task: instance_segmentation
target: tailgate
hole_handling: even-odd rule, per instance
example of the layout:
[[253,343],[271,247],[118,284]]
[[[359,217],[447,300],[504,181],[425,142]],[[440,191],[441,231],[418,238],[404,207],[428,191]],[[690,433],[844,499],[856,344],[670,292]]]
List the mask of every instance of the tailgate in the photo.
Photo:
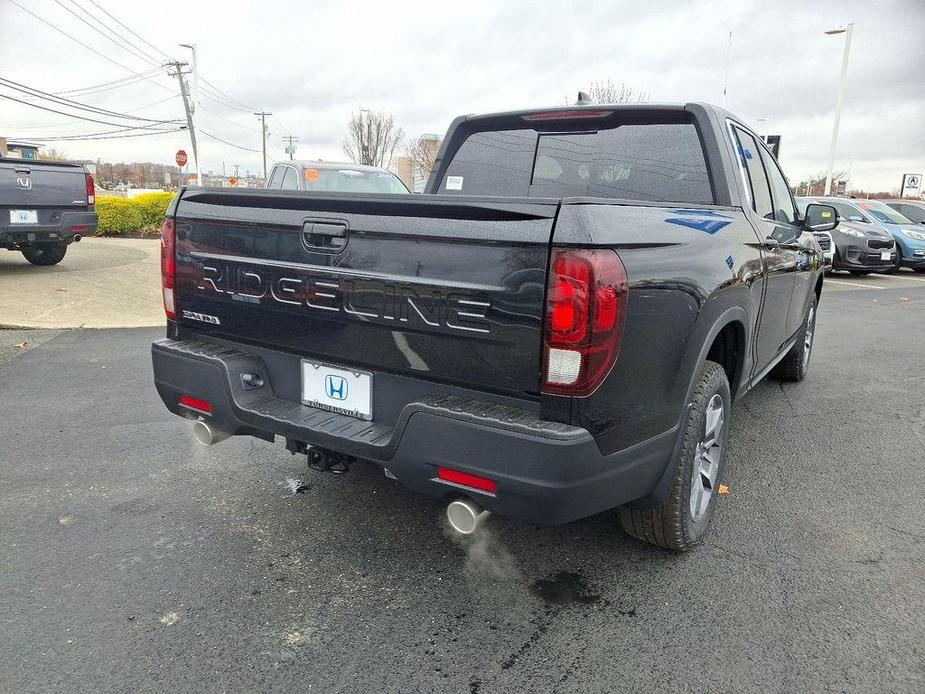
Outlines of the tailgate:
[[434,196],[325,195],[278,191],[202,191],[184,192],[176,210],[177,308],[179,323],[230,340],[272,347],[334,364],[401,373],[503,393],[537,393],[539,379],[543,307],[548,249],[558,203],[551,200],[515,200]]
[[56,208],[75,209],[86,208],[87,204],[86,179],[83,167],[76,165],[59,165],[43,163],[36,164],[27,160],[15,161],[7,160],[0,162],[0,204],[5,208]]

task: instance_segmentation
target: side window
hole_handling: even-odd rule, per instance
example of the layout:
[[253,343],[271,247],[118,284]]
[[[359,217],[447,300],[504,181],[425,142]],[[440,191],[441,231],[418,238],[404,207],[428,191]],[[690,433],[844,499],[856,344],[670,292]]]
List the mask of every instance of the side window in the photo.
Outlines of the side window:
[[267,188],[273,189],[275,188],[279,188],[283,174],[283,168],[278,166],[272,170],[271,175],[267,184]]
[[850,217],[861,218],[862,221],[870,223],[870,219],[860,211],[848,204],[836,202],[837,203],[827,203],[833,205],[836,209],[840,217],[846,220]]
[[298,176],[295,170],[289,166],[284,166],[285,172],[282,182],[281,188],[285,190],[299,190],[299,185]]
[[796,216],[790,189],[777,163],[767,149],[759,145],[759,149],[771,186],[774,213],[774,217],[777,221],[788,224],[795,224]]
[[760,217],[768,219],[774,219],[774,213],[768,179],[760,158],[760,147],[749,133],[734,127],[734,131],[737,141],[736,146],[741,164],[747,172],[752,194],[753,208]]

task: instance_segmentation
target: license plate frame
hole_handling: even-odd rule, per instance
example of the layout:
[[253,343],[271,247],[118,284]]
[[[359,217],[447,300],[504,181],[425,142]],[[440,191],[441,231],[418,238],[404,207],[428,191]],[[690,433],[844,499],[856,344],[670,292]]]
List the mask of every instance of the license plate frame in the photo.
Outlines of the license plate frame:
[[33,209],[11,209],[9,212],[11,225],[18,224],[38,224],[37,210]]
[[373,373],[368,371],[322,361],[307,359],[302,359],[300,367],[301,389],[301,401],[304,405],[368,421],[373,419],[372,397],[373,387]]

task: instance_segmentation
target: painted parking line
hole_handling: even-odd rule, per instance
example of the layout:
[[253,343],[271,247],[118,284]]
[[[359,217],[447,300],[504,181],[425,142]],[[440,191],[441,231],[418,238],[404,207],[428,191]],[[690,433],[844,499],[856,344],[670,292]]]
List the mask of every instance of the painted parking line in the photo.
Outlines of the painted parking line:
[[825,283],[841,284],[865,288],[872,289],[885,289],[885,287],[876,285],[865,284],[854,282],[847,281],[843,280],[839,280],[827,279]]
[[872,273],[872,276],[892,279],[904,281],[906,280],[913,281],[925,282],[925,278],[915,277],[909,277],[904,274],[900,275],[887,275],[876,273]]

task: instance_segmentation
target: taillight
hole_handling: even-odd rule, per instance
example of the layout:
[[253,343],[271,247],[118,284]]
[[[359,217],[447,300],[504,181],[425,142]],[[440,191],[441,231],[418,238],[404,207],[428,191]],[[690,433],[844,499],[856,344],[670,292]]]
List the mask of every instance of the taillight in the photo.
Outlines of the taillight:
[[95,205],[95,187],[94,180],[92,175],[86,172],[86,187],[87,205]]
[[173,221],[165,218],[161,230],[161,273],[164,308],[168,319],[176,321],[176,312],[174,292],[175,284],[175,226]]
[[548,280],[542,392],[550,394],[585,396],[593,392],[609,372],[617,358],[625,319],[627,300],[627,280],[624,266],[616,253],[607,249],[553,249]]

